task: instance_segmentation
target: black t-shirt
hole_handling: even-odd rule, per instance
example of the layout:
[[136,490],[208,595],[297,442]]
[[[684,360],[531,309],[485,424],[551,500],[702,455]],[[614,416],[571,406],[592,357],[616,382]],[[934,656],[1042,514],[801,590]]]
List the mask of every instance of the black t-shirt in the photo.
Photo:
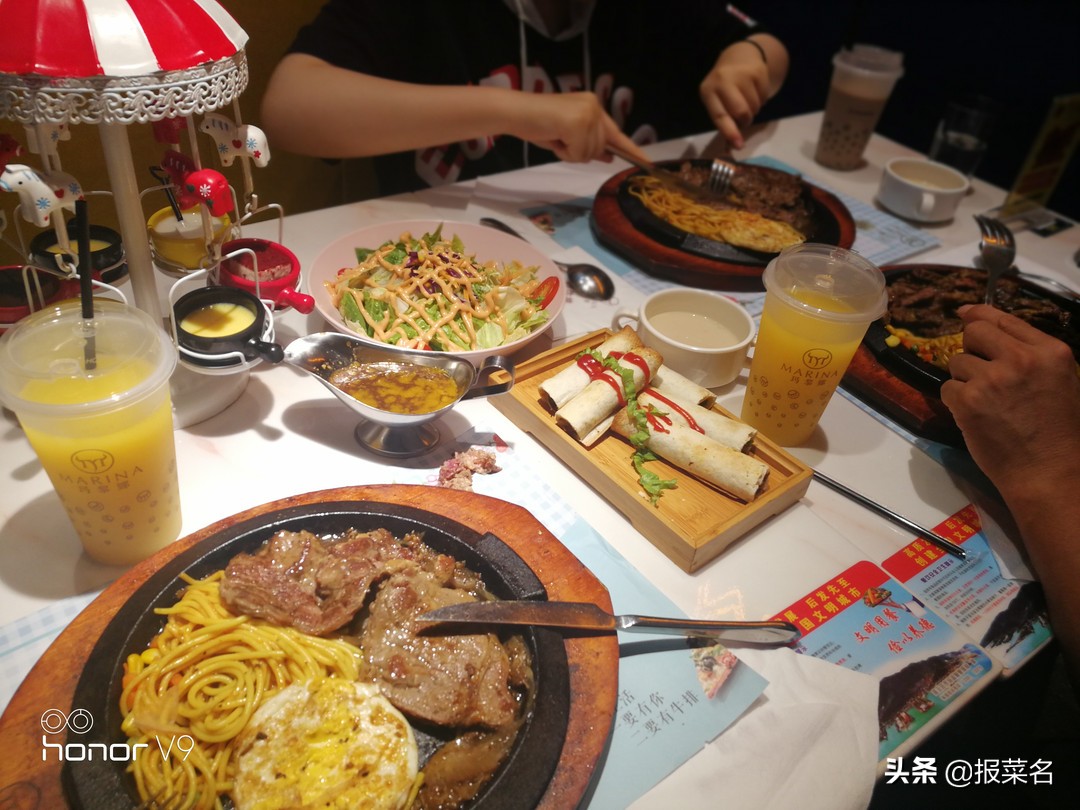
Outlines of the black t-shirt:
[[[514,12],[496,0],[329,0],[315,20],[299,32],[291,51],[311,54],[337,66],[377,76],[411,83],[455,85],[484,84],[548,92],[592,90],[600,96],[613,119],[637,142],[643,144],[713,129],[698,94],[698,85],[725,46],[759,28],[734,8],[714,0],[685,0],[671,5],[639,0],[598,0],[586,32],[556,43],[525,24],[525,74],[523,82],[521,28]],[[526,161],[522,141],[509,137],[500,137],[378,157],[375,162],[382,194],[442,184],[522,167]],[[553,160],[551,152],[529,145],[527,162],[535,164]],[[586,87],[585,65],[589,65],[592,86]]]

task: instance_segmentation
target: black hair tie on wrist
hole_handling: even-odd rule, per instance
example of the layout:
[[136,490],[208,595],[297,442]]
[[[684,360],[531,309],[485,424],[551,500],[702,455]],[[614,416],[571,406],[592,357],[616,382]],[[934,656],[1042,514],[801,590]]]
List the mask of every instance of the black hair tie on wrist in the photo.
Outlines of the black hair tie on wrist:
[[767,66],[768,63],[767,56],[765,50],[762,45],[755,41],[750,39],[745,39],[741,41],[752,46],[759,52],[763,61]]

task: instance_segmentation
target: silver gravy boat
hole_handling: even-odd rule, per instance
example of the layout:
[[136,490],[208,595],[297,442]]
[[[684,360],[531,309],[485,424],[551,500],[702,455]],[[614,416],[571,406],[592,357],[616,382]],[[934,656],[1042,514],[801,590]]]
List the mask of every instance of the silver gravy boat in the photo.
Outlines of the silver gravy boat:
[[[478,369],[468,360],[445,353],[374,344],[337,332],[320,332],[297,338],[285,348],[283,361],[317,378],[343,403],[362,418],[355,430],[355,439],[370,451],[380,455],[395,457],[409,457],[426,453],[436,446],[440,437],[439,430],[433,423],[463,400],[500,394],[510,390],[514,382],[514,365],[508,358],[498,355],[487,357]],[[330,381],[334,372],[351,365],[369,363],[413,364],[438,368],[448,373],[457,386],[457,398],[438,410],[416,414],[395,413],[377,408],[360,401]],[[505,380],[490,383],[490,375],[498,371],[505,372]]]

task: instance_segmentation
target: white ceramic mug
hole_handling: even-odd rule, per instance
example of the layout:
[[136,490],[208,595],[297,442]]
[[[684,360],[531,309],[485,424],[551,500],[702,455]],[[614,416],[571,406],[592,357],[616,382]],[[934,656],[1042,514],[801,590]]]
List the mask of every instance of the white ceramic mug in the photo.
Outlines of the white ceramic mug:
[[896,158],[888,162],[883,173],[878,193],[878,200],[882,206],[904,218],[922,222],[940,222],[949,220],[954,216],[958,206],[970,188],[970,182],[962,173],[945,164],[920,158]]
[[748,311],[735,301],[718,293],[694,289],[669,289],[652,294],[641,305],[638,312],[618,311],[612,319],[612,329],[619,330],[629,323],[634,327],[645,344],[660,353],[666,366],[707,388],[722,386],[734,381],[743,369],[748,351],[755,335],[755,325]]

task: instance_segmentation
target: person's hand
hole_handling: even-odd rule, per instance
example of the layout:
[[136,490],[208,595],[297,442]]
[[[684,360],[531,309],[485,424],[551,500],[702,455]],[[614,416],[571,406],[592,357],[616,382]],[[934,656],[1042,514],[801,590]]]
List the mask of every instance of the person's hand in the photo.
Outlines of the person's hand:
[[768,68],[754,45],[744,42],[732,44],[722,53],[714,66],[701,82],[699,92],[705,108],[718,130],[734,148],[741,148],[744,144],[742,130],[750,124],[770,96],[770,76]]
[[953,356],[948,366],[952,379],[942,384],[940,398],[952,413],[973,458],[1008,500],[1009,496],[1031,486],[1045,486],[1056,479],[1055,470],[1074,470],[1080,448],[1080,380],[1074,355],[1067,345],[1015,317],[987,305],[973,305],[959,310],[964,322],[964,352]]
[[642,159],[648,159],[638,146],[623,133],[615,122],[605,111],[598,97],[590,92],[568,93],[515,93],[517,104],[510,106],[507,132],[553,152],[559,159],[570,162],[585,162],[593,160],[611,161],[608,145],[614,145]]

